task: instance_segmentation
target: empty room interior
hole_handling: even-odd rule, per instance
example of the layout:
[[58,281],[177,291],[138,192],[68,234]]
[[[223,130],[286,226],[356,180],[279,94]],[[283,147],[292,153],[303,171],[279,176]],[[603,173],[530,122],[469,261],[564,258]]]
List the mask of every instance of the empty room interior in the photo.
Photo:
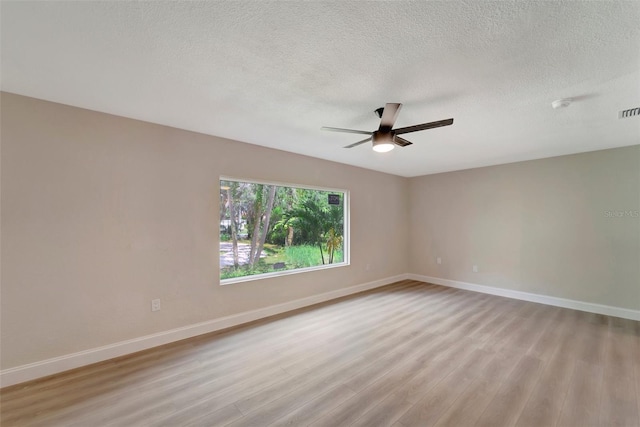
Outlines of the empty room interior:
[[0,1],[1,118],[0,420],[1,426],[532,426],[640,426],[640,1],[407,2],[243,1],[227,2]]

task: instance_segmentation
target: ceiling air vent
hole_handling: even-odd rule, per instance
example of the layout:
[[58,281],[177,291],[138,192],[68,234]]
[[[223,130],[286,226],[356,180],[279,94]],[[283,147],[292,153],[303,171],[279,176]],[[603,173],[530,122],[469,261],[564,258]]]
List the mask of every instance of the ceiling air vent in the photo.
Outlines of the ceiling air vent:
[[624,118],[628,118],[636,116],[640,116],[640,107],[635,107],[637,108],[633,108],[625,110],[620,111],[618,116],[620,120],[621,119]]

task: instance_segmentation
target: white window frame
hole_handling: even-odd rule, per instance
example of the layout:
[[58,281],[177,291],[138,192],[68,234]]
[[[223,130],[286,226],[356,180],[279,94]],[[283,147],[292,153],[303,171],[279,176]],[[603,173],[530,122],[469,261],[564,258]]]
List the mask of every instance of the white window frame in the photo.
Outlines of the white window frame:
[[[328,269],[344,267],[350,265],[350,194],[349,190],[345,189],[298,184],[242,178],[227,176],[220,176],[218,180],[218,192],[220,189],[220,181],[232,181],[268,185],[275,185],[281,187],[288,187],[329,192],[338,192],[344,194],[343,201],[343,222],[344,226],[343,233],[343,261],[338,263],[327,264],[310,267],[306,267],[290,270],[284,270],[232,278],[224,279],[220,279],[220,270],[218,270],[218,279],[221,286],[244,282],[255,281],[277,277]],[[220,243],[220,231],[218,226],[218,247]],[[220,211],[220,206],[218,206],[218,215]]]

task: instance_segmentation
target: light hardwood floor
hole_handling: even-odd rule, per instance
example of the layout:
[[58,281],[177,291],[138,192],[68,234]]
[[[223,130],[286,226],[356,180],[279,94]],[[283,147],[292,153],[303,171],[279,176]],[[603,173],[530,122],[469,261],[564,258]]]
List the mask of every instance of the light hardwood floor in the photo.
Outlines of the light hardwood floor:
[[1,390],[1,426],[181,426],[185,425],[222,426],[413,426],[640,426],[640,322],[553,307],[411,281],[404,282],[219,333],[207,335]]

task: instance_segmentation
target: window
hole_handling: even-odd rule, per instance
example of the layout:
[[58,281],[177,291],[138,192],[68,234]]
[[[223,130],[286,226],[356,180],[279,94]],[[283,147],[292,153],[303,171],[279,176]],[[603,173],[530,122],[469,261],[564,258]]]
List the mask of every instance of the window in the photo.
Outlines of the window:
[[259,182],[243,181],[227,178],[220,178],[220,274],[221,284],[253,279],[257,275],[269,277],[303,271],[348,265],[348,192],[344,190],[324,189]]

